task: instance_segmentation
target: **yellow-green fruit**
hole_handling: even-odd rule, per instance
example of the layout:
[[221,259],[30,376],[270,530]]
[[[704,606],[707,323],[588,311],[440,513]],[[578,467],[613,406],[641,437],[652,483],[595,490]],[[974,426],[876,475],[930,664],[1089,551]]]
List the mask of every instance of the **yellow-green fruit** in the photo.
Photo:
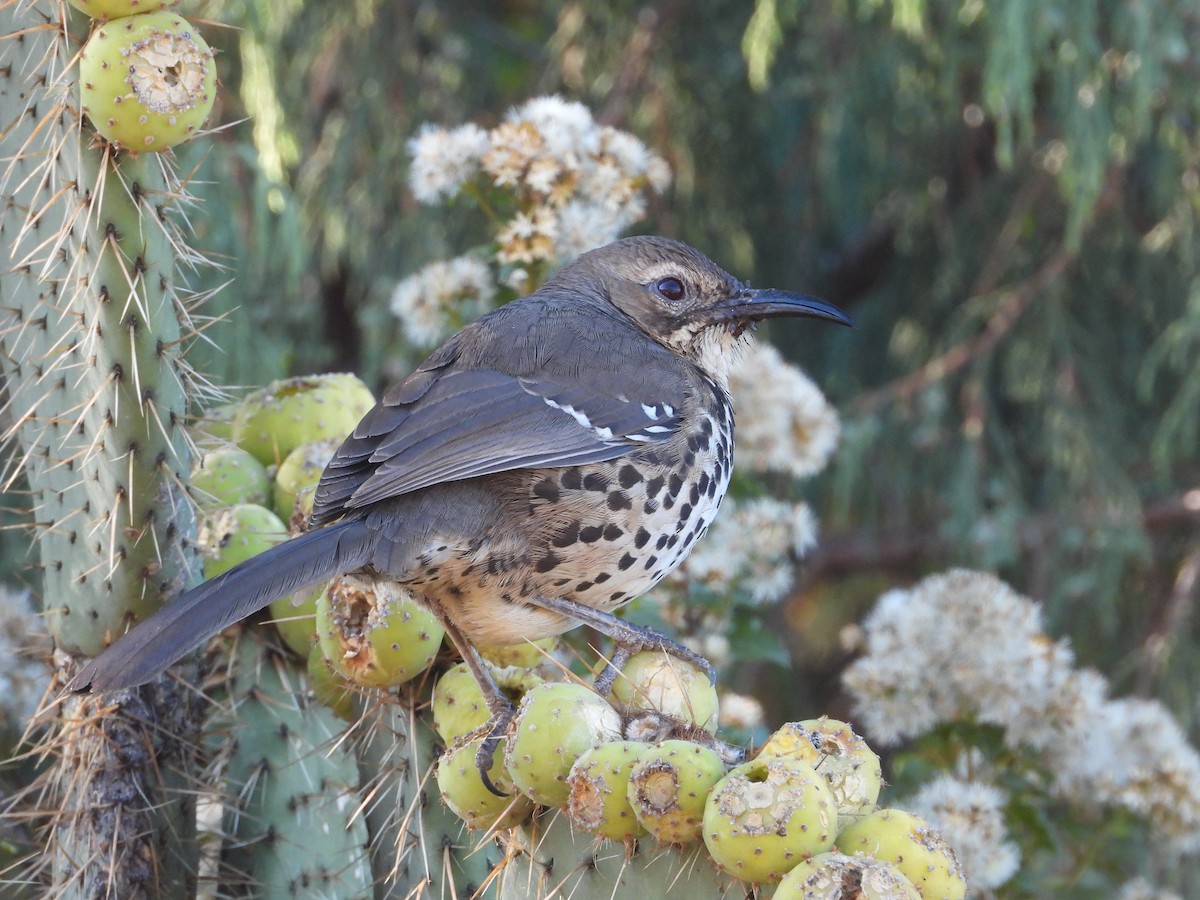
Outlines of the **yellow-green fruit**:
[[292,515],[287,521],[287,525],[291,534],[299,534],[308,530],[310,517],[315,504],[315,487],[302,488],[294,502]]
[[488,774],[495,787],[506,795],[498,796],[487,789],[482,782],[476,763],[476,754],[484,738],[479,738],[448,751],[438,762],[436,777],[443,801],[471,830],[509,827],[519,824],[531,815],[535,805],[528,797],[516,792],[502,761],[507,739],[501,738],[494,754]]
[[634,709],[655,710],[715,733],[717,725],[718,703],[717,693],[706,673],[688,663],[659,651],[642,651],[631,656],[614,682],[611,693],[614,702]]
[[847,723],[826,717],[784,724],[759,751],[759,756],[783,756],[804,760],[813,766],[828,782],[838,806],[839,827],[843,828],[874,810],[882,785],[882,772],[879,758]]
[[316,640],[316,624],[315,619],[317,602],[327,588],[324,584],[315,589],[279,598],[271,603],[269,609],[270,618],[287,646],[302,658],[307,658]]
[[319,645],[337,673],[357,684],[373,687],[393,687],[407,682],[427,669],[440,647],[445,632],[431,613],[416,603],[395,583],[352,576],[342,576],[331,581],[316,603],[316,626]]
[[543,683],[532,688],[524,695],[518,708],[505,758],[505,765],[517,789],[538,803],[559,808],[565,807],[570,793],[565,779],[576,760],[587,751],[603,743],[620,739],[621,717],[607,702],[588,687],[572,683]]
[[103,19],[115,19],[121,17],[167,9],[178,4],[179,0],[67,0],[70,4],[92,18]]
[[[483,694],[475,678],[465,663],[460,663],[447,671],[440,677],[434,687],[431,704],[434,729],[447,746],[454,744],[458,739],[480,728],[489,720],[490,716]],[[491,673],[501,691],[514,703],[519,702],[524,693],[544,680],[539,676],[525,669],[511,667],[502,669],[491,669]]]
[[624,740],[605,743],[586,752],[575,761],[567,777],[569,793],[567,811],[574,825],[598,836],[620,841],[632,840],[645,834],[647,830],[639,823],[628,798],[628,786],[631,775],[648,748],[646,744]]
[[364,383],[352,374],[330,374],[280,380],[248,396],[235,413],[233,428],[234,440],[266,465],[278,464],[301,444],[329,439],[344,439],[374,404],[374,397]]
[[265,467],[252,455],[235,446],[226,446],[205,452],[191,474],[190,481],[191,494],[202,509],[211,510],[243,503],[267,505],[271,485]]
[[686,740],[667,740],[649,748],[631,774],[628,789],[628,799],[639,822],[662,843],[682,845],[699,840],[706,801],[713,788],[725,774],[725,766],[719,755],[710,748]]
[[212,51],[193,25],[177,14],[165,11],[126,16],[98,24],[82,50],[79,65],[81,107],[101,135],[110,142],[132,151],[160,151],[176,146],[194,135],[209,117],[216,95],[216,70]]
[[861,854],[892,862],[912,883],[923,900],[962,900],[966,893],[966,883],[962,870],[952,849],[931,826],[919,817],[897,809],[881,809],[853,823],[837,836],[837,847],[841,852],[852,855]]
[[227,403],[204,411],[197,422],[191,427],[190,432],[197,445],[202,448],[221,448],[231,443],[233,439],[232,428],[233,418],[239,403]]
[[532,668],[538,666],[548,658],[558,646],[559,638],[555,636],[535,641],[528,641],[513,645],[481,645],[476,648],[484,659],[499,667],[517,666],[525,668]]
[[288,538],[287,530],[274,513],[264,507],[253,504],[241,504],[210,513],[204,520],[198,538],[205,561],[205,576],[212,578],[261,553]]
[[316,487],[326,466],[342,442],[341,438],[304,443],[292,450],[279,466],[275,476],[274,489],[274,509],[283,521],[289,522],[294,514],[298,495],[306,488]]
[[831,850],[837,830],[836,805],[826,782],[806,762],[782,757],[761,757],[734,768],[715,786],[706,803],[702,826],[706,847],[719,866],[738,878],[757,883],[776,881],[803,859]]
[[335,672],[318,645],[314,644],[309,653],[307,661],[310,688],[315,698],[328,708],[341,719],[352,722],[359,716],[355,696],[357,692],[354,685]]
[[913,884],[889,862],[863,856],[849,857],[835,850],[803,860],[782,879],[773,896],[774,900],[920,900],[920,896]]

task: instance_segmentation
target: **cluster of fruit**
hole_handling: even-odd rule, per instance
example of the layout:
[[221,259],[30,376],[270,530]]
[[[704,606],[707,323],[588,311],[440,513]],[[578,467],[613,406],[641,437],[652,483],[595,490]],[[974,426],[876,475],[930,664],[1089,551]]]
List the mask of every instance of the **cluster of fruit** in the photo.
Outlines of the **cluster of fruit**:
[[[950,848],[922,820],[901,811],[875,808],[883,780],[878,757],[846,723],[824,718],[785,725],[747,762],[737,764],[738,753],[716,738],[718,695],[704,673],[658,651],[635,654],[623,667],[606,699],[555,656],[555,638],[518,647],[480,649],[498,686],[517,704],[517,716],[494,752],[489,777],[503,797],[486,788],[475,763],[490,714],[481,689],[464,663],[439,676],[432,694],[433,726],[446,747],[435,776],[445,804],[472,830],[495,830],[525,824],[540,807],[564,809],[575,827],[606,839],[629,842],[648,835],[669,846],[702,843],[721,870],[751,883],[779,882],[775,897],[835,897],[847,884],[860,884],[863,897],[962,898],[964,880]],[[202,536],[209,578],[304,528],[316,483],[339,442],[375,402],[368,388],[350,374],[278,381],[206,423],[207,435],[220,439],[192,475],[192,491],[205,515]],[[432,616],[395,585],[344,575],[308,595],[276,601],[270,611],[286,644],[307,660],[313,691],[339,714],[352,719],[361,687],[393,688],[427,671],[439,653],[444,632]]]
[[192,138],[205,123],[215,103],[217,79],[212,50],[190,22],[166,9],[179,0],[70,0],[71,4],[93,18],[92,31],[79,57],[80,106],[101,136],[111,144],[130,151],[163,151]]
[[684,846],[702,841],[717,866],[739,879],[756,883],[779,882],[775,898],[834,897],[851,882],[862,885],[863,897],[962,898],[966,885],[952,851],[924,821],[898,810],[875,809],[882,782],[879,758],[846,723],[824,718],[785,725],[747,762],[731,766],[731,749],[715,738],[717,694],[703,673],[656,651],[635,654],[617,677],[608,700],[568,673],[559,681],[545,680],[554,670],[535,649],[536,669],[510,664],[491,670],[505,693],[519,702],[516,718],[494,754],[489,779],[507,796],[497,796],[483,785],[475,764],[488,712],[482,693],[463,664],[446,672],[434,687],[432,707],[435,729],[448,748],[438,765],[437,780],[444,802],[472,829],[500,829],[524,823],[541,806],[564,809],[575,827],[610,840],[629,842],[650,835],[665,845]]
[[[248,397],[239,404],[210,415],[202,425],[201,444],[209,447],[191,476],[191,491],[203,515],[199,539],[209,579],[303,530],[312,507],[315,485],[341,441],[375,403],[371,391],[352,374],[334,374],[278,381]],[[307,661],[317,695],[346,719],[354,715],[352,684],[382,688],[401,684],[426,670],[442,645],[443,630],[431,614],[394,585],[345,575],[302,595],[281,598],[270,606],[272,617],[286,645]]]

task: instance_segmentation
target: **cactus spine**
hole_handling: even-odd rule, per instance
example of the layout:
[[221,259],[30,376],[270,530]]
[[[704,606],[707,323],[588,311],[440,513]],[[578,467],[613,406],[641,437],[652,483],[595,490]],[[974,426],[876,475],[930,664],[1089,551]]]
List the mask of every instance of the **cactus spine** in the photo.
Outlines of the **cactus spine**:
[[[195,261],[168,213],[182,198],[166,161],[156,156],[127,157],[90,144],[90,131],[81,123],[70,67],[78,48],[60,2],[0,2],[0,268],[0,341],[17,464],[6,473],[9,484],[24,476],[31,496],[47,616],[66,669],[72,654],[92,654],[194,576],[193,515],[184,489],[190,454],[182,425],[191,380],[180,356],[186,315],[175,285],[176,266]],[[56,896],[181,896],[194,885],[194,809],[185,795],[164,803],[164,796],[187,786],[197,707],[189,695],[164,682],[118,698],[117,709],[102,714],[95,698],[67,700],[48,746],[55,760],[44,786],[59,802],[46,803],[49,851],[43,861]]]

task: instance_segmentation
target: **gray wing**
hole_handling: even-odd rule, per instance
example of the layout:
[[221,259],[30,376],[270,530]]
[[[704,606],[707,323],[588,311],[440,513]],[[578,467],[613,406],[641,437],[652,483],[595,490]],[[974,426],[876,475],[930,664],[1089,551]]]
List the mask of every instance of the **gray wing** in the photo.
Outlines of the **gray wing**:
[[590,378],[543,371],[535,376],[510,375],[487,368],[467,368],[447,363],[423,367],[394,389],[363,419],[329,464],[317,489],[312,520],[317,525],[332,521],[347,512],[432,485],[523,468],[568,466],[616,459],[636,447],[661,442],[675,432],[680,420],[680,408],[645,396],[659,392],[641,380],[615,392],[596,388]]

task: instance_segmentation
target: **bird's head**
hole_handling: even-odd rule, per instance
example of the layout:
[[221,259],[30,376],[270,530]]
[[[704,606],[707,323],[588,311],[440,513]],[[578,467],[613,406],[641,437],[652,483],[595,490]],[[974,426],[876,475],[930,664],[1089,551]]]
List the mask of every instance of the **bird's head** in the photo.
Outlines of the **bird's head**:
[[725,383],[733,347],[753,323],[768,318],[795,316],[821,318],[848,325],[851,319],[831,304],[805,295],[772,289],[754,289],[734,278],[698,251],[682,243],[659,237],[636,237],[623,239],[584,254],[561,274],[578,273],[603,286],[604,298],[655,340],[688,359],[721,384]]

